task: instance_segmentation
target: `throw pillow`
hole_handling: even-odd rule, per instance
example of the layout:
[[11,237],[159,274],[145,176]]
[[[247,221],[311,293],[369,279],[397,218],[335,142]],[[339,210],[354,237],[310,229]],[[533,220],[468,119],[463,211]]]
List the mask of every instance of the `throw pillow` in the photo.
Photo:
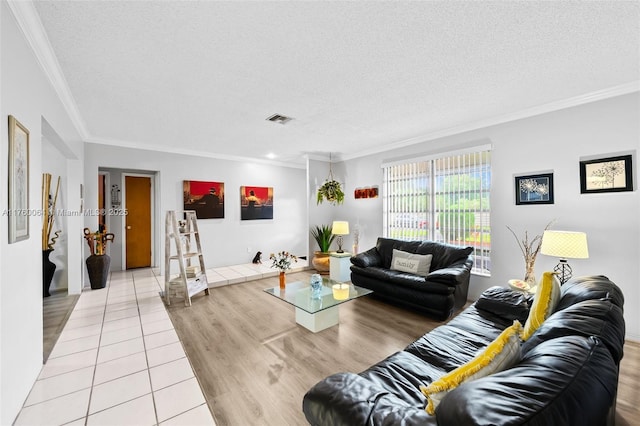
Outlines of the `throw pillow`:
[[516,320],[513,325],[507,328],[481,352],[470,361],[446,374],[427,386],[421,385],[420,389],[427,399],[426,410],[428,414],[433,415],[438,404],[447,393],[463,383],[484,377],[509,368],[520,359],[520,340],[519,336],[522,330],[522,324]]
[[406,252],[395,249],[393,249],[393,255],[390,269],[399,271],[412,273],[416,275],[427,276],[429,272],[431,263],[433,256],[429,254],[425,255],[420,255]]
[[525,341],[530,338],[543,322],[547,318],[554,312],[560,300],[561,294],[560,284],[554,272],[545,272],[537,288],[536,294],[521,336],[522,340]]
[[533,297],[518,291],[513,291],[506,288],[495,286],[484,291],[480,296],[476,303],[476,308],[480,310],[485,311],[505,319],[511,322],[516,319],[525,324],[528,317],[531,304],[528,299]]

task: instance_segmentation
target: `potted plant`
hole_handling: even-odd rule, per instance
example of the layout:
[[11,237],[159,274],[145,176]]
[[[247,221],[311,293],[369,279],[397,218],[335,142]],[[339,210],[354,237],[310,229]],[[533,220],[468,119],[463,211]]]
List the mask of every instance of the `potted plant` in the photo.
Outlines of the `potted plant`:
[[321,204],[325,200],[335,205],[343,204],[344,200],[344,193],[339,182],[333,179],[329,179],[317,190],[317,204]]
[[294,255],[286,251],[281,251],[276,254],[272,253],[270,255],[270,260],[272,260],[272,267],[279,270],[279,285],[280,289],[284,289],[286,284],[285,279],[285,272],[290,269],[292,264],[297,262],[297,256]]
[[332,243],[335,238],[335,234],[332,234],[332,229],[330,225],[317,225],[311,229],[311,234],[317,243],[320,250],[314,252],[314,256],[312,260],[312,263],[315,269],[321,274],[329,274],[329,250]]
[[332,168],[331,153],[329,155],[329,174],[324,184],[318,189],[317,194],[317,204],[321,204],[325,200],[333,204],[334,205],[338,205],[344,203],[344,193],[341,186],[340,182],[336,181],[333,176]]

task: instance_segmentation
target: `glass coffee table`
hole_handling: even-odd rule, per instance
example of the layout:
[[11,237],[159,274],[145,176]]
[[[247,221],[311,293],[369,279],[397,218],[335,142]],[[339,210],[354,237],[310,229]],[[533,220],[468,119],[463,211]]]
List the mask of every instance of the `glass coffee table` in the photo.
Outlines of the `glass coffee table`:
[[278,287],[268,288],[264,291],[294,306],[296,322],[313,332],[318,332],[338,324],[339,320],[338,305],[372,293],[372,291],[352,284],[336,281],[323,277],[323,284],[320,292],[313,294],[309,282],[300,281],[287,283],[285,290]]

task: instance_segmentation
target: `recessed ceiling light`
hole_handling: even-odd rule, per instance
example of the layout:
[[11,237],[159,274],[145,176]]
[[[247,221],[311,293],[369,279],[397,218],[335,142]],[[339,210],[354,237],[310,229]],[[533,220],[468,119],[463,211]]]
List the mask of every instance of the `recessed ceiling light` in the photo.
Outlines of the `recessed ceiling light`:
[[292,120],[294,119],[280,114],[274,114],[266,118],[267,121],[275,122],[276,123],[283,124],[283,125]]
[[273,153],[269,153],[265,156],[270,159],[275,159],[276,157],[277,156]]

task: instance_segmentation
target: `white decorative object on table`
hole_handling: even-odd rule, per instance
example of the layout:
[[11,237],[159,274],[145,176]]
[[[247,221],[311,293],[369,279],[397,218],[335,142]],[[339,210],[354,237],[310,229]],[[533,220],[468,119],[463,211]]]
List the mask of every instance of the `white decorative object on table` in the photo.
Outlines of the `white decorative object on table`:
[[536,291],[536,286],[531,287],[528,283],[522,280],[518,279],[512,279],[507,282],[512,290],[524,292],[534,294]]
[[349,298],[349,291],[350,287],[349,284],[348,284],[343,283],[333,284],[332,289],[333,297],[337,300],[345,300]]

